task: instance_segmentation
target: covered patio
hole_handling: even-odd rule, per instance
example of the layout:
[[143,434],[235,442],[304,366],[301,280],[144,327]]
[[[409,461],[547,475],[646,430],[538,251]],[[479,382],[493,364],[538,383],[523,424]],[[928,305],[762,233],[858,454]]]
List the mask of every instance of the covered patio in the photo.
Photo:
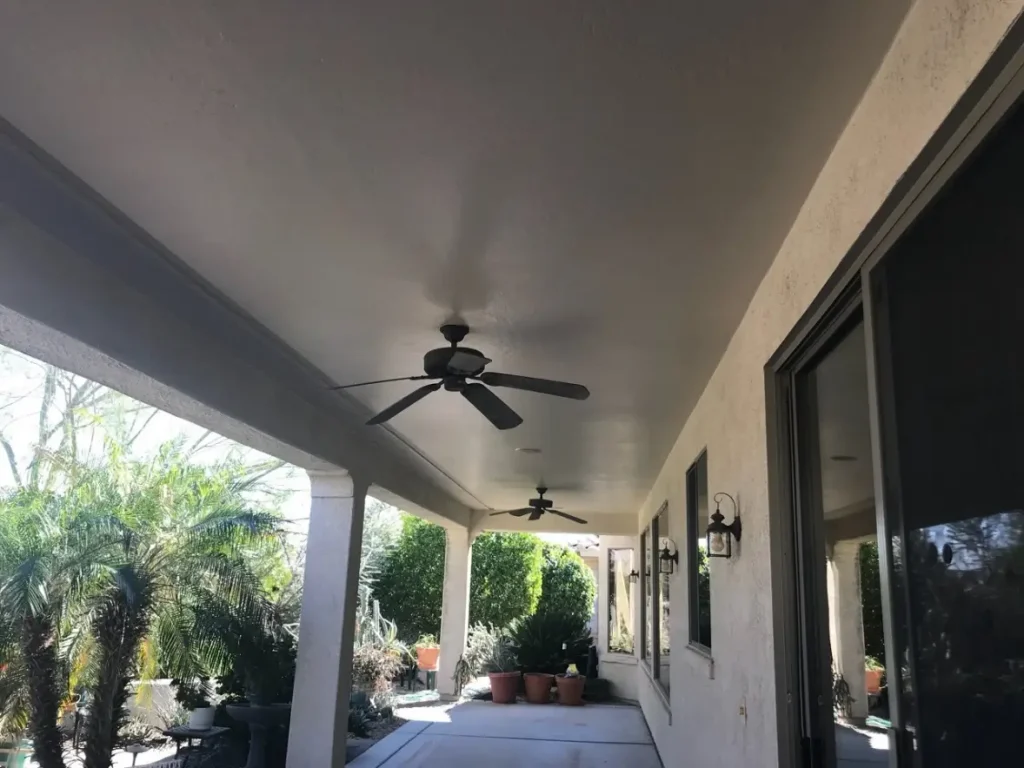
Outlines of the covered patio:
[[511,768],[524,765],[555,768],[566,766],[629,766],[633,768],[661,768],[661,763],[641,711],[635,706],[607,704],[581,707],[502,705],[479,701],[471,701],[448,707],[406,711],[409,722],[348,765],[352,768],[377,768],[381,766],[407,766],[411,768],[472,767],[485,765],[494,768]]
[[[344,765],[363,512],[368,494],[443,526],[446,533],[438,690],[456,700],[455,669],[466,647],[473,538],[490,529],[600,535],[596,647],[613,695],[639,705],[566,707],[465,703],[401,728],[355,766],[514,765],[647,766],[789,766],[808,748],[794,671],[803,648],[787,593],[795,563],[775,482],[781,450],[766,390],[766,363],[826,317],[852,264],[897,238],[927,200],[921,191],[976,126],[1020,68],[1021,0],[865,0],[861,2],[613,3],[387,3],[51,1],[0,5],[0,342],[105,384],[309,471],[310,527],[287,768],[339,768]],[[729,555],[709,564],[702,543],[716,494],[736,501],[721,511],[743,522]],[[438,373],[429,356],[448,345],[439,328],[465,322],[472,354]],[[476,390],[498,371],[587,387],[557,393],[490,378],[504,408]],[[539,486],[571,518],[522,511]],[[840,663],[864,671],[850,643]],[[832,722],[825,694],[808,700]]]

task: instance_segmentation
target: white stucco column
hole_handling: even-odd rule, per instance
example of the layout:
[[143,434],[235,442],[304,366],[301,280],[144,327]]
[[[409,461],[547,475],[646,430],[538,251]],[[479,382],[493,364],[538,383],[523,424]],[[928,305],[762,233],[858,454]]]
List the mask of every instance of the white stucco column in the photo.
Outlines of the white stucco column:
[[836,668],[848,684],[853,701],[850,708],[851,716],[855,718],[867,717],[868,711],[865,671],[865,658],[860,577],[858,554],[860,542],[856,541],[842,541],[835,545],[829,567],[829,591],[830,634]]
[[345,471],[309,472],[311,483],[311,505],[305,564],[295,687],[292,705],[287,760],[287,768],[340,768],[344,767],[359,567],[366,485],[355,480]]
[[446,547],[442,607],[439,668],[437,676],[437,689],[443,699],[453,699],[455,695],[455,682],[453,677],[457,663],[466,646],[468,629],[472,543],[473,537],[467,528],[452,527],[446,529]]

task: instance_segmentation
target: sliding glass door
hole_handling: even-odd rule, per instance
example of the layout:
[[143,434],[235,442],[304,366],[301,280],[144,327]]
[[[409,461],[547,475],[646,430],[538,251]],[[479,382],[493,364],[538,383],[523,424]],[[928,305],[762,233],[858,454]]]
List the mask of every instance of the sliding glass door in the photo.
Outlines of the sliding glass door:
[[1020,741],[1024,718],[1024,115],[1017,111],[882,260],[871,276],[883,461],[892,556],[890,587],[896,611],[893,656],[899,664],[902,746],[911,763],[929,768],[1007,765],[1020,762]]

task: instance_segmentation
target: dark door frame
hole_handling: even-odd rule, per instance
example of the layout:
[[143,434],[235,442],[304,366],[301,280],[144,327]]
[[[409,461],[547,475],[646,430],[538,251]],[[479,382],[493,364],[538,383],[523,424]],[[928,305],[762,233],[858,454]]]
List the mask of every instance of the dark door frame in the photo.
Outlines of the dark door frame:
[[[800,668],[798,598],[794,558],[798,552],[797,497],[799,485],[794,462],[797,439],[793,408],[793,374],[827,343],[851,313],[862,307],[864,317],[872,440],[872,460],[876,486],[876,517],[885,546],[879,549],[879,566],[885,580],[889,570],[888,523],[884,500],[893,489],[887,487],[883,453],[887,453],[891,468],[893,453],[886,451],[880,438],[878,360],[872,316],[875,311],[872,295],[874,268],[900,236],[963,165],[1024,94],[1024,18],[1017,20],[929,142],[903,175],[813,302],[765,366],[767,448],[770,509],[769,518],[778,755],[780,768],[802,765],[800,690],[806,679]],[[883,581],[883,612],[887,625],[887,652],[893,647],[888,634],[901,624],[894,620],[899,606],[890,604],[888,585]],[[896,695],[890,697],[894,729],[904,727]],[[887,659],[887,667],[896,669],[895,659]],[[890,760],[897,760],[893,749]]]

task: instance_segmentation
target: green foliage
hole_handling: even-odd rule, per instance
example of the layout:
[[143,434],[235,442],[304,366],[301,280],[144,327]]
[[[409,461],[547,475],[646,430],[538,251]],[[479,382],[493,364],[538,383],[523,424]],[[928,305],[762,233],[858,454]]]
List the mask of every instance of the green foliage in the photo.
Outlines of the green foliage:
[[593,573],[577,552],[567,547],[549,544],[543,547],[542,590],[536,612],[554,612],[585,617],[588,621],[592,614],[597,587]]
[[181,440],[164,444],[151,460],[134,460],[119,446],[109,442],[102,460],[87,464],[74,461],[74,454],[46,454],[47,477],[61,477],[59,492],[24,487],[0,498],[0,603],[1,645],[14,647],[26,673],[18,697],[0,691],[6,707],[20,696],[30,699],[30,730],[42,768],[62,768],[61,738],[56,726],[58,709],[80,682],[88,682],[91,716],[86,723],[86,767],[105,768],[125,715],[129,680],[141,674],[154,674],[159,667],[183,679],[197,678],[227,664],[230,648],[203,629],[210,615],[244,614],[263,627],[273,614],[262,586],[282,560],[277,517],[271,512],[252,511],[246,504],[267,469],[247,467],[233,459],[210,466],[193,466]]
[[588,617],[550,612],[539,612],[513,622],[509,629],[513,648],[520,667],[525,672],[542,672],[554,674],[565,671],[569,663],[574,663],[581,669],[585,668],[591,638],[588,626]]
[[464,658],[470,671],[475,675],[491,672],[506,672],[515,670],[518,663],[512,643],[507,631],[482,624],[476,624],[470,630]]
[[188,680],[174,679],[170,682],[175,689],[174,701],[184,709],[189,711],[210,706],[210,692],[204,680]]
[[[384,556],[374,586],[374,592],[383,614],[398,620],[400,637],[410,643],[423,634],[439,635],[444,573],[445,533],[443,528],[412,516],[404,516],[398,543]],[[515,533],[484,533],[473,544],[470,607],[471,622],[507,626],[512,620],[536,611],[541,589],[541,541],[531,534]]]
[[500,533],[491,532],[481,534],[473,544],[469,619],[471,623],[483,623],[498,627],[508,626],[513,621],[536,611],[542,588],[542,543],[535,535],[526,533]]
[[437,636],[429,633],[420,636],[413,646],[418,649],[421,648],[430,649],[439,647]]
[[860,574],[862,609],[865,651],[866,655],[879,659],[885,657],[884,635],[882,619],[881,591],[877,543],[869,542],[861,545],[858,551]]
[[445,538],[444,529],[414,516],[407,515],[402,518],[402,532],[396,545],[388,551],[382,560],[374,586],[374,591],[383,615],[399,619],[399,637],[410,642],[424,633],[440,634],[440,618],[444,572]]
[[709,562],[706,549],[702,547],[697,547],[698,564],[697,562],[698,577],[698,623],[700,640],[710,647],[711,641],[711,598]]

